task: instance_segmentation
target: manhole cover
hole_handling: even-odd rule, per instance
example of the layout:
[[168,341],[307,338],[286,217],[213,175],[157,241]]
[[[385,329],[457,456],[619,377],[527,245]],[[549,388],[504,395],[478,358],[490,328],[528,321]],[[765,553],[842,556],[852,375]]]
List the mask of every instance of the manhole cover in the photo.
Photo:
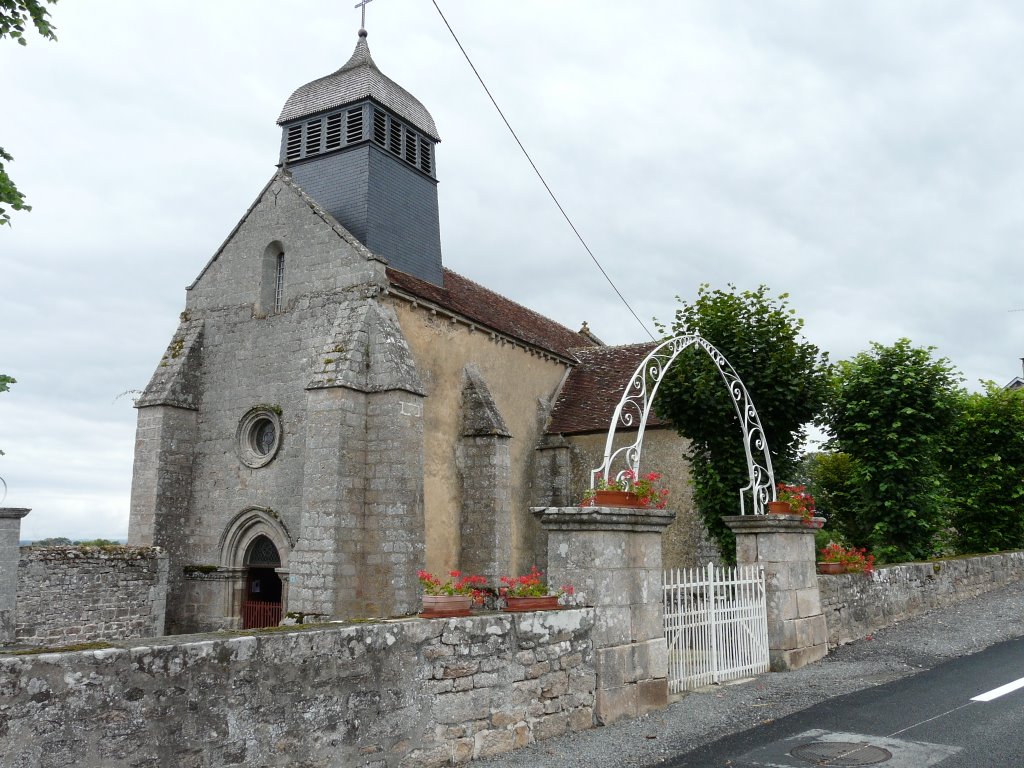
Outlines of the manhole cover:
[[890,759],[892,755],[889,751],[865,742],[814,742],[796,747],[791,751],[790,755],[814,765],[831,766],[862,766],[873,765],[884,762]]

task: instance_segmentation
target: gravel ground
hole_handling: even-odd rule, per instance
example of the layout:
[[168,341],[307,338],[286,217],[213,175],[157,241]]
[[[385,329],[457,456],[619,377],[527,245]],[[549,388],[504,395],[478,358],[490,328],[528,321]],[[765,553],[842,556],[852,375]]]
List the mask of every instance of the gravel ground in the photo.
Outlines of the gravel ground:
[[775,720],[829,699],[911,675],[952,658],[969,655],[996,643],[1024,635],[1024,581],[991,592],[883,629],[866,639],[833,649],[826,659],[794,672],[769,674],[738,683],[713,687],[682,696],[665,710],[645,717],[536,744],[496,758],[471,763],[477,768],[643,768],[766,721]]

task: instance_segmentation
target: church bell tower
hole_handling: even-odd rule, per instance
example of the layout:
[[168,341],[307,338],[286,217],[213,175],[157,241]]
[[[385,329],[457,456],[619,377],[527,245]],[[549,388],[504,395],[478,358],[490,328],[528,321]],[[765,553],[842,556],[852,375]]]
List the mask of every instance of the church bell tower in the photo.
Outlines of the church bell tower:
[[277,121],[282,127],[280,162],[304,190],[369,249],[386,259],[391,267],[440,286],[442,275],[435,149],[440,139],[431,115],[419,101],[378,69],[369,52],[366,29],[360,29],[358,42],[350,59],[338,71],[302,86],[289,97]]

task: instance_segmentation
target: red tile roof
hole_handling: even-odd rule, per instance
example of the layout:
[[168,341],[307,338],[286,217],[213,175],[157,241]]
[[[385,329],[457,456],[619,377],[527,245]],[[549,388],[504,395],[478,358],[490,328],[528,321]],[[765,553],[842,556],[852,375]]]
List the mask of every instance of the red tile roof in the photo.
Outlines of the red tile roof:
[[[573,350],[579,362],[569,374],[552,411],[547,430],[548,434],[568,434],[607,431],[614,411],[634,372],[646,356],[660,341],[622,346],[589,347]],[[648,422],[649,427],[665,425],[652,413]]]
[[420,298],[468,319],[482,327],[493,330],[570,360],[575,360],[578,349],[592,345],[591,339],[484,287],[448,269],[443,270],[443,288],[389,267],[386,271],[392,285],[404,292]]

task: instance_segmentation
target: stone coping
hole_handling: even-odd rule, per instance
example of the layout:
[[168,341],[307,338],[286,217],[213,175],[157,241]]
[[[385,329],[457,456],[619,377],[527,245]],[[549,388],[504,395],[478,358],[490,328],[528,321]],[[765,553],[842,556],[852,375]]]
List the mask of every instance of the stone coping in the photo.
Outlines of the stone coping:
[[823,526],[825,519],[821,517],[812,517],[810,525],[805,524],[801,516],[792,514],[775,514],[770,513],[762,515],[745,515],[723,516],[721,520],[736,533],[752,534],[761,533],[807,533],[812,534]]
[[589,530],[639,532],[659,532],[674,521],[676,513],[668,509],[647,508],[580,506],[571,507],[535,507],[530,510],[546,530],[584,531]]
[[63,646],[44,647],[15,644],[0,645],[0,658],[10,656],[39,656],[68,653],[147,649],[162,649],[179,646],[227,642],[287,634],[301,634],[331,632],[348,632],[383,626],[407,625],[416,622],[428,622],[469,621],[500,618],[504,617],[517,623],[538,621],[546,623],[557,621],[558,614],[565,612],[580,612],[584,615],[593,616],[595,608],[587,606],[565,606],[555,610],[526,612],[488,611],[473,611],[470,616],[427,619],[414,615],[386,618],[373,618],[358,620],[336,620],[306,624],[281,625],[256,629],[239,629],[219,630],[203,633],[168,635],[144,638],[132,638],[121,640],[106,640]]
[[31,510],[30,508],[16,508],[0,507],[0,519],[20,519],[26,516]]

